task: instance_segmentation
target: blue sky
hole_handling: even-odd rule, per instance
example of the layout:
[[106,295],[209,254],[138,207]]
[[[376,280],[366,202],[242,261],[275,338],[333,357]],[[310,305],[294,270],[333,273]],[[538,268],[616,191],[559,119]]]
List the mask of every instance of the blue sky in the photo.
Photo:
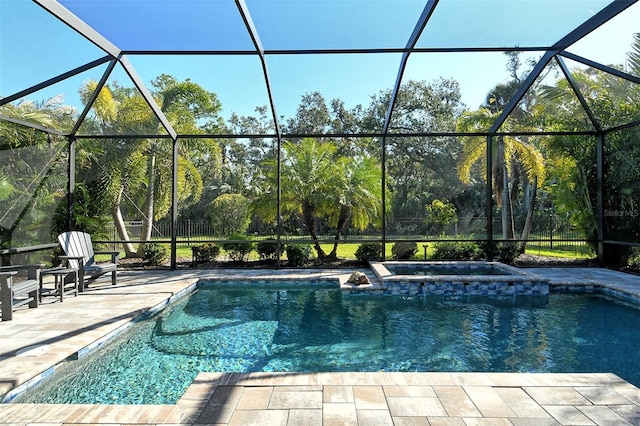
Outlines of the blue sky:
[[[265,49],[304,48],[340,48],[403,47],[425,3],[417,0],[375,1],[354,0],[292,1],[280,0],[248,0],[248,5]],[[166,0],[107,1],[61,0],[64,4],[97,28],[108,38],[125,48],[155,48],[166,45],[176,48],[246,49],[250,42],[243,30],[233,2],[228,0],[170,2]],[[442,0],[433,19],[433,29],[427,30],[418,45],[439,47],[444,42],[467,46],[477,42],[488,46],[499,43],[526,45],[536,40],[557,39],[556,29],[571,24],[571,17],[582,20],[607,3],[601,0],[517,0]],[[0,95],[6,96],[100,57],[105,54],[29,0],[0,0]],[[371,95],[391,88],[395,81],[401,54],[379,54],[327,55],[268,55],[267,62],[279,115],[293,116],[303,94],[313,91],[322,92],[326,99],[341,98],[349,108],[359,104],[368,105]],[[268,102],[260,64],[256,56],[241,55],[220,57],[188,56],[130,55],[129,59],[145,83],[164,72],[180,79],[189,78],[219,95],[226,118],[233,112],[250,116],[255,107]],[[464,101],[471,109],[480,105],[489,89],[506,79],[505,58],[501,53],[412,54],[404,78],[430,81],[442,76],[460,81]],[[640,32],[640,3],[567,50],[605,64],[622,64],[631,44],[633,32]],[[37,101],[62,93],[67,104],[81,108],[76,90],[84,80],[101,78],[104,66],[28,97]],[[127,86],[128,77],[117,69],[112,78]],[[183,14],[185,25],[176,24],[174,18]],[[465,21],[460,17],[476,15],[479,19]],[[460,36],[442,38],[447,31]],[[199,11],[188,6],[207,6]],[[106,9],[95,11],[98,6],[110,6]],[[526,19],[516,20],[524,11]],[[503,31],[511,35],[500,39]],[[489,15],[494,25],[486,24]],[[463,8],[466,13],[454,15]],[[526,54],[539,57],[541,53]]]

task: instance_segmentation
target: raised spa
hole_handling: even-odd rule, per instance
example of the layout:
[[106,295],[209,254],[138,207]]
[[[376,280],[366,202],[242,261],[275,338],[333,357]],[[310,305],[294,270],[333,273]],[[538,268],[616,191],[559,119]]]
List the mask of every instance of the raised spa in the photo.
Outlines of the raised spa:
[[548,279],[526,272],[514,267],[497,262],[477,261],[448,261],[430,262],[389,261],[387,262],[371,262],[371,268],[379,280],[384,294],[413,295],[546,295],[549,291]]

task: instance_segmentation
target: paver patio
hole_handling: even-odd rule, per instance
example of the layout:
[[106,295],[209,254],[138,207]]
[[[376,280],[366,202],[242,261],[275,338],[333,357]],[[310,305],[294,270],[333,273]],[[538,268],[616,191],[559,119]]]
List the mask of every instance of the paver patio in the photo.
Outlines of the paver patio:
[[[335,425],[556,425],[561,424],[640,425],[640,389],[609,373],[593,374],[434,373],[351,372],[346,373],[201,373],[176,405],[104,405],[0,404],[0,424],[30,425],[47,424],[123,424]],[[15,312],[14,320],[0,323],[0,395],[24,383],[122,326],[136,316],[152,307],[163,307],[167,299],[188,289],[202,277],[256,276],[331,277],[345,281],[352,271],[338,270],[268,271],[267,270],[219,270],[150,271],[121,271],[117,286],[111,286],[108,278],[100,279],[78,297],[70,297],[61,303],[50,300],[36,309],[20,309]],[[621,285],[634,294],[640,294],[640,279],[613,271],[572,269],[564,274],[583,279],[597,280],[598,285]],[[535,272],[556,277],[560,282],[563,274],[557,267]]]

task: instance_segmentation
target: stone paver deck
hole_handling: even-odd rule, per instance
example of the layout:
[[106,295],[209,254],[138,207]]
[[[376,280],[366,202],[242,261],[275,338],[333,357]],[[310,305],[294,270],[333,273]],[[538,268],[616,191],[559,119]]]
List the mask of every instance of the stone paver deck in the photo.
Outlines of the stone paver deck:
[[[131,406],[107,405],[0,404],[0,425],[127,424],[335,425],[640,425],[640,389],[611,374],[424,373],[201,373],[176,405]],[[330,277],[345,282],[352,270],[257,271],[253,270],[185,270],[181,271],[121,271],[117,286],[111,286],[109,278],[101,278],[78,297],[67,298],[61,303],[50,298],[37,309],[22,308],[15,312],[13,321],[0,322],[0,395],[4,395],[121,327],[142,312],[163,307],[168,299],[189,290],[200,278],[207,277]],[[639,277],[598,269],[575,269],[545,268],[534,272],[568,281],[588,279],[600,285],[622,285],[626,291],[640,295]]]

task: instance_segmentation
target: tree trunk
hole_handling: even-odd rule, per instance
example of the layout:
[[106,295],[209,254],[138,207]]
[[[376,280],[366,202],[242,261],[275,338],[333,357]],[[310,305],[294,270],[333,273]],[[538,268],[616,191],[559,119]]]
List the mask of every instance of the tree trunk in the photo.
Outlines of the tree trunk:
[[503,165],[503,177],[502,200],[502,207],[501,212],[503,235],[503,239],[507,240],[509,239],[513,239],[514,235],[513,220],[512,203],[509,184],[509,180],[508,173],[506,165]]
[[323,260],[326,256],[325,252],[324,252],[319,243],[318,237],[316,229],[316,221],[315,208],[311,205],[303,202],[303,220],[305,224],[314,243],[314,247],[316,250],[319,259]]
[[150,151],[147,166],[148,185],[145,198],[144,213],[142,220],[141,241],[138,247],[138,255],[142,257],[145,241],[151,241],[154,214],[153,213],[155,194],[155,160],[156,158],[153,146]]
[[342,204],[339,218],[337,223],[336,232],[334,239],[334,244],[332,250],[328,256],[329,259],[337,259],[337,250],[340,240],[342,234],[350,218],[350,214],[351,210],[348,206]]
[[125,253],[125,257],[129,258],[134,257],[138,257],[137,253],[132,243],[130,243],[130,239],[127,232],[121,212],[120,208],[123,190],[123,188],[121,188],[114,204],[112,207],[112,216],[114,221],[114,225],[117,231],[119,238],[124,241],[123,246]]
[[533,184],[531,186],[530,191],[530,195],[527,208],[527,213],[525,222],[520,239],[521,239],[518,246],[520,252],[524,253],[533,223],[533,216],[535,208],[535,204],[537,195],[537,178],[534,178]]

